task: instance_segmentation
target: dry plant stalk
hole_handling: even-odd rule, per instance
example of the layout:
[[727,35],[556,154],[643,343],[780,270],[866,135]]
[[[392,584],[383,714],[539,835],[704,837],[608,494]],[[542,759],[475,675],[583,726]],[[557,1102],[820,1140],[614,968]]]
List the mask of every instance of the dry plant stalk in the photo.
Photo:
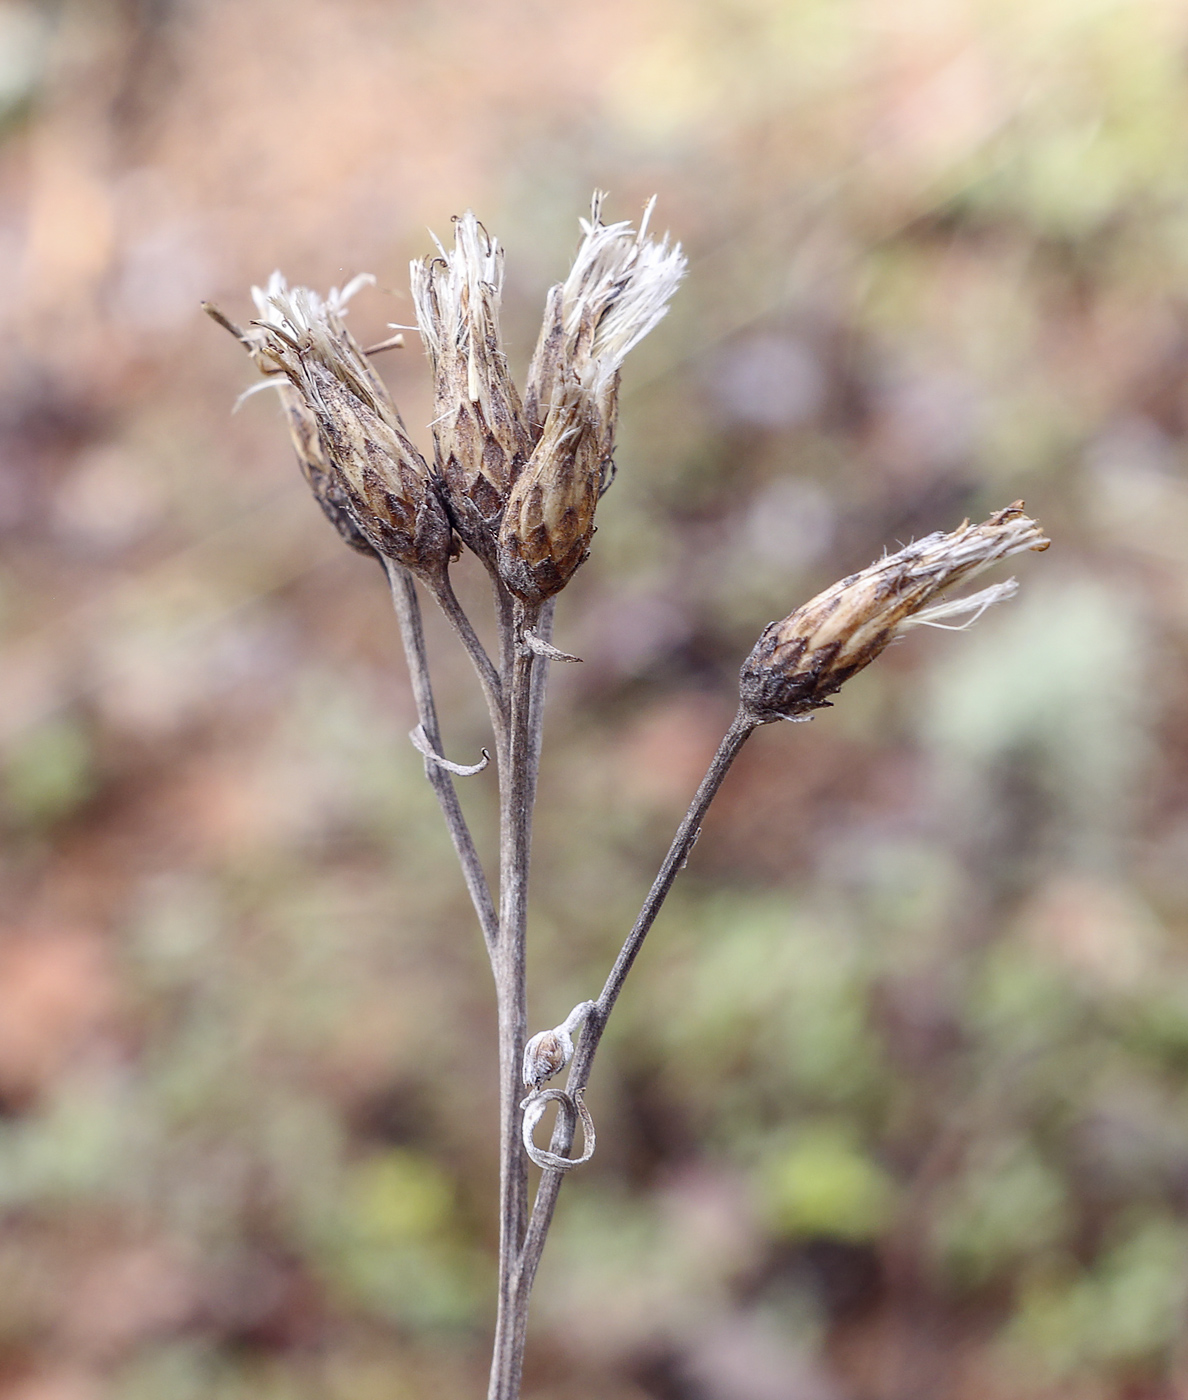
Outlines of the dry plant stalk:
[[[529,1297],[562,1179],[595,1150],[595,1130],[583,1097],[597,1046],[628,972],[699,832],[701,822],[739,750],[755,729],[774,720],[805,720],[902,632],[917,625],[964,626],[1015,590],[1014,579],[952,601],[936,603],[937,595],[1014,553],[1047,549],[1048,541],[1018,501],[979,524],[931,535],[852,574],[765,630],[740,671],[740,705],[597,999],[580,1003],[557,1027],[527,1038],[525,941],[530,847],[547,664],[567,657],[549,642],[553,601],[588,555],[598,500],[611,480],[620,368],[628,351],[661,320],[686,267],[680,246],[648,235],[649,204],[639,228],[601,219],[603,195],[596,194],[570,275],[552,290],[522,399],[509,371],[499,328],[504,252],[471,212],[455,221],[455,247],[411,266],[418,325],[434,379],[433,466],[417,450],[368,356],[398,340],[364,351],[345,328],[346,305],[368,276],[321,297],[274,274],[266,289],[252,288],[258,316],[242,329],[209,305],[209,313],[239,340],[280,397],[303,473],[322,509],[349,547],[376,557],[387,573],[405,649],[419,721],[412,735],[442,809],[490,956],[500,1019],[501,1201],[498,1308],[488,1400],[516,1400],[519,1394]],[[443,756],[414,575],[438,601],[474,664],[489,710],[500,782],[500,844],[498,905],[458,802],[453,778],[480,772],[488,762],[459,766]],[[490,571],[500,642],[498,658],[489,657],[449,586],[449,565],[465,544]],[[559,1111],[547,1150],[532,1136],[549,1102]],[[530,1212],[528,1160],[543,1168]],[[584,1153],[570,1156],[578,1121],[583,1125]],[[568,1066],[565,1089],[544,1087]]]

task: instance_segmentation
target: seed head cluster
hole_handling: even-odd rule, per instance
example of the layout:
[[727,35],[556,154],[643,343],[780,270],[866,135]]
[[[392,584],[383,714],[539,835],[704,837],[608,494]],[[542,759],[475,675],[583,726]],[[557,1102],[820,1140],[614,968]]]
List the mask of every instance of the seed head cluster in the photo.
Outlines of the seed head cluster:
[[523,398],[509,370],[500,325],[504,251],[470,211],[454,222],[454,247],[412,264],[411,280],[416,319],[434,377],[433,466],[415,447],[389,393],[344,323],[348,301],[369,276],[323,298],[274,274],[266,289],[253,288],[258,317],[242,330],[211,306],[209,313],[240,339],[266,378],[279,389],[301,467],[318,502],[349,545],[393,560],[429,581],[439,578],[462,542],[479,556],[515,598],[536,605],[560,591],[588,555],[598,498],[612,476],[620,365],[628,352],[661,320],[686,266],[680,246],[648,236],[651,202],[639,227],[601,221],[603,196],[596,193],[570,275],[548,293],[546,312]]
[[[278,389],[301,468],[320,506],[349,546],[406,567],[434,587],[464,544],[481,559],[501,587],[527,606],[537,606],[563,589],[589,553],[598,500],[613,477],[620,369],[627,354],[663,317],[687,265],[679,245],[649,235],[652,199],[638,227],[602,221],[603,195],[596,192],[570,272],[547,296],[543,322],[522,395],[508,366],[500,324],[505,252],[471,211],[454,220],[454,245],[410,265],[416,321],[433,376],[432,464],[418,451],[371,360],[345,327],[349,300],[373,278],[365,274],[323,297],[274,273],[266,287],[251,289],[258,316],[243,330],[210,305],[207,312],[239,339],[265,377],[259,386]],[[1014,579],[954,601],[935,603],[936,596],[1011,554],[1048,547],[1041,530],[1017,501],[981,523],[930,535],[840,581],[763,632],[740,673],[742,708],[757,723],[806,717],[907,629],[918,625],[962,626],[1015,591]]]

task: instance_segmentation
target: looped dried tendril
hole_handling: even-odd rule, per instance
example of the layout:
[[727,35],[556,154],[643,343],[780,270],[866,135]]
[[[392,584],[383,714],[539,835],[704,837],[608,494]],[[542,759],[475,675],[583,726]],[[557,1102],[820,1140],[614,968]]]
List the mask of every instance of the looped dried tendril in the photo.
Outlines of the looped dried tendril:
[[[567,1172],[591,1160],[596,1146],[596,1136],[592,1118],[584,1102],[583,1091],[577,1088],[572,1096],[565,1091],[557,1089],[548,1089],[532,1093],[521,1102],[524,1113],[522,1133],[525,1150],[532,1161],[541,1168]],[[568,1158],[538,1147],[533,1140],[533,1133],[550,1101],[558,1102],[560,1113],[568,1112],[581,1120],[583,1132],[583,1152],[579,1158]]]
[[420,723],[410,732],[409,737],[414,747],[430,762],[436,766],[458,776],[472,776],[484,770],[490,763],[490,752],[485,748],[481,749],[482,758],[477,764],[464,765],[453,762],[436,752],[430,743]]

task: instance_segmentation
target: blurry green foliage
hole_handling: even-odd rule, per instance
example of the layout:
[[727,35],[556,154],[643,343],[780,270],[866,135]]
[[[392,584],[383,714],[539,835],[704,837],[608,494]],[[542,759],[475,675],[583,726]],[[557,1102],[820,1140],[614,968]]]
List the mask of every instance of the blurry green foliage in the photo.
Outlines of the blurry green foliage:
[[455,1224],[455,1198],[450,1182],[437,1164],[408,1150],[394,1149],[354,1165],[343,1180],[339,1206],[323,1224],[317,1256],[346,1303],[414,1327],[427,1328],[462,1325],[474,1321],[487,1301],[481,1286],[485,1281]]
[[91,741],[87,728],[80,721],[67,717],[59,717],[40,724],[20,735],[8,748],[0,765],[0,804],[14,822],[35,829],[49,827],[78,810],[95,792],[97,780]]
[[944,1268],[962,1285],[982,1285],[1028,1258],[1043,1257],[1066,1239],[1071,1222],[1070,1200],[1065,1180],[1039,1157],[1032,1143],[1000,1140],[990,1142],[981,1153],[972,1153],[970,1164],[936,1200],[930,1225],[936,1251]]
[[1082,1273],[1066,1267],[1063,1276],[1043,1273],[1024,1285],[1017,1317],[1009,1330],[1009,1339],[1039,1359],[1054,1377],[1116,1364],[1157,1363],[1182,1333],[1184,1307],[1188,1301],[1188,1236],[1181,1221],[1156,1217],[1133,1224],[1116,1244],[1105,1250],[1092,1269]]
[[845,1124],[808,1125],[797,1131],[791,1142],[781,1147],[773,1142],[761,1169],[758,1192],[763,1220],[776,1238],[834,1238],[858,1242],[878,1238],[894,1217],[895,1187],[887,1173],[858,1147]]
[[699,1115],[710,1109],[722,1129],[735,1133],[773,1101],[862,1109],[874,1105],[885,1084],[877,1044],[866,1015],[869,959],[839,910],[743,894],[721,894],[695,907],[683,901],[664,919],[663,949],[632,991],[635,1016],[664,1079]]
[[64,1083],[35,1116],[0,1125],[0,1208],[46,1212],[88,1203],[121,1201],[136,1192],[140,1184],[139,1173],[128,1168],[149,1145],[156,1130],[143,1114],[143,1106],[112,1081]]

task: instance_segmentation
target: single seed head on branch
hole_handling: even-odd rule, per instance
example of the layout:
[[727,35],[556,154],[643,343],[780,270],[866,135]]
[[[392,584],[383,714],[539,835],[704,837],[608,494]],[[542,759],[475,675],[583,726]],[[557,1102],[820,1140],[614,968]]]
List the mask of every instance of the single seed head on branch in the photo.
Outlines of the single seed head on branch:
[[529,457],[532,445],[521,401],[504,354],[499,320],[503,275],[503,250],[470,211],[455,221],[455,249],[449,253],[438,243],[439,255],[411,263],[411,282],[417,320],[434,375],[434,436],[437,470],[444,483],[450,514],[462,540],[489,563],[494,564],[500,523],[510,487]]
[[357,278],[341,291],[334,288],[324,300],[306,287],[289,288],[280,273],[274,273],[266,289],[251,289],[260,316],[243,332],[212,310],[214,317],[238,335],[269,383],[279,386],[302,467],[320,504],[346,540],[357,548],[366,546],[429,579],[439,577],[450,556],[452,529],[425,462],[411,441],[392,399],[343,322],[347,301],[370,277]]
[[686,268],[680,246],[648,237],[647,226],[654,200],[648,204],[638,232],[627,221],[606,226],[601,220],[602,194],[595,194],[590,221],[582,220],[584,236],[568,278],[550,291],[543,325],[529,373],[525,410],[535,449],[510,489],[499,537],[498,566],[505,585],[524,601],[539,602],[561,590],[588,554],[597,501],[612,473],[620,369],[625,356],[666,314],[668,303]]
[[967,616],[967,626],[988,607],[1013,595],[1017,586],[1013,579],[958,600],[927,606],[941,591],[976,575],[1000,559],[1025,551],[1043,551],[1050,545],[1039,524],[1025,515],[1022,500],[1001,510],[979,525],[964,524],[952,533],[935,532],[833,585],[783,620],[767,626],[742,668],[739,682],[744,709],[758,722],[800,718],[829,703],[828,697],[879,655],[897,635],[919,625],[952,626],[946,619]]

